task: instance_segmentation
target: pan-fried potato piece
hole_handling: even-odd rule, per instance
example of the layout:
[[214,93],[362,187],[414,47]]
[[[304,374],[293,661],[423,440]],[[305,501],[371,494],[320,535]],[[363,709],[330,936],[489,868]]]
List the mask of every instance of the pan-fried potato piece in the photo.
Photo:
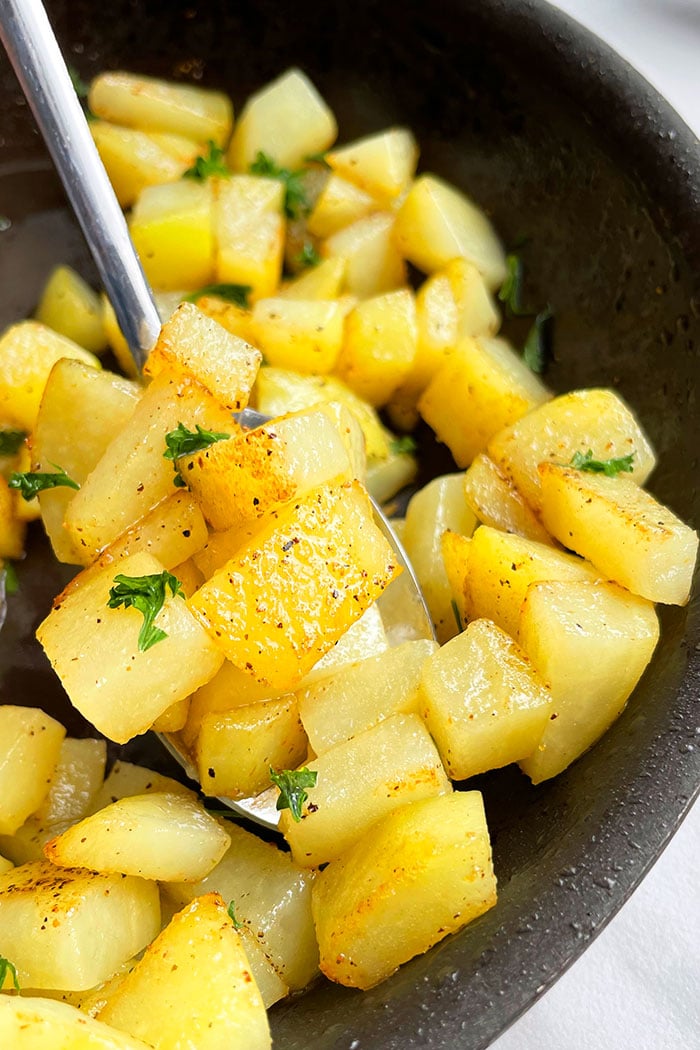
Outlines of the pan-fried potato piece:
[[340,669],[297,690],[300,717],[315,755],[321,755],[335,745],[354,736],[396,713],[409,713],[417,710],[418,691],[421,669],[427,657],[437,649],[437,643],[427,639],[417,639],[391,648],[377,656],[364,659]]
[[0,834],[12,835],[42,803],[47,795],[59,760],[65,729],[55,720],[40,710],[6,704],[0,707],[0,738],[3,747],[0,756]]
[[175,492],[173,462],[164,458],[166,434],[182,423],[191,431],[198,425],[207,430],[232,434],[238,429],[227,410],[200,385],[190,380],[163,375],[154,380],[144,394],[127,424],[113,439],[66,511],[65,525],[75,545],[94,557],[162,500]]
[[458,256],[472,262],[483,276],[489,289],[494,290],[501,285],[506,275],[504,251],[490,222],[478,206],[454,187],[433,175],[421,175],[413,184],[398,211],[395,238],[399,249],[405,257],[424,272],[431,274]]
[[542,514],[544,522],[558,540],[592,562],[607,576],[632,592],[655,602],[684,605],[688,603],[698,548],[698,535],[669,509],[625,476],[609,477],[545,462],[538,467],[542,495]]
[[376,407],[384,405],[409,373],[416,351],[416,323],[415,300],[412,292],[406,288],[369,298],[359,303],[347,318],[345,336],[336,369],[338,375],[362,398]]
[[489,443],[488,454],[505,477],[513,482],[536,513],[542,508],[538,465],[545,461],[569,463],[576,452],[584,454],[591,450],[595,459],[603,460],[625,456],[634,453],[633,470],[629,477],[640,485],[645,483],[655,464],[655,456],[647,438],[631,411],[618,394],[608,389],[590,389],[576,391],[560,396],[535,409],[526,416],[495,435]]
[[458,631],[452,607],[452,593],[442,553],[442,538],[446,529],[467,537],[471,535],[478,524],[464,497],[463,474],[450,474],[436,478],[420,489],[411,499],[407,508],[405,525],[402,540],[428,605],[438,640],[443,644]]
[[58,598],[52,611],[37,630],[37,636],[75,707],[105,736],[121,744],[143,732],[171,705],[213,677],[224,658],[192,614],[184,598],[167,593],[163,607],[157,617],[157,625],[167,636],[145,651],[138,651],[138,635],[143,622],[142,614],[135,608],[108,608],[109,593],[118,567],[120,574],[135,577],[160,574],[164,567],[154,558],[144,553],[122,559],[117,566],[108,566]]
[[396,714],[351,739],[337,745],[309,763],[309,769],[317,772],[317,785],[308,789],[308,800],[304,803],[301,821],[295,823],[288,810],[281,811],[279,827],[289,844],[295,861],[303,867],[315,867],[340,856],[381,818],[393,810],[419,799],[448,793],[452,790],[433,742],[420,718],[414,714]]
[[0,474],[0,562],[4,559],[19,559],[23,555],[25,539],[26,523],[18,518],[16,512],[16,506],[15,493],[9,488],[8,483],[4,477]]
[[[326,181],[307,220],[307,228],[312,235],[321,238],[328,238],[345,227],[379,209],[378,202],[368,193],[352,182],[335,174],[331,174]],[[343,275],[345,268],[343,264],[342,269]]]
[[70,822],[79,820],[86,814],[94,796],[103,783],[107,753],[106,741],[90,738],[79,739],[66,737],[62,742],[57,763],[46,798],[34,813],[33,817],[50,825],[63,821]]
[[225,901],[234,901],[236,917],[242,927],[241,932],[246,945],[245,933],[259,945],[276,970],[291,989],[300,990],[308,984],[318,970],[318,950],[311,913],[311,891],[315,874],[297,865],[288,853],[233,823],[226,821],[226,828],[231,838],[231,846],[217,866],[202,880],[196,884],[174,883],[164,887],[166,895],[181,907],[195,897],[214,891],[219,893]]
[[240,938],[227,914],[226,905],[218,894],[208,894],[197,899],[176,915],[127,976],[99,1014],[99,1019],[143,1040],[156,1050],[178,1050],[183,1047],[183,1033],[187,1033],[188,1044],[200,1050],[269,1050],[271,1042],[267,1018],[260,994],[253,980]]
[[147,1044],[90,1017],[75,1007],[67,1003],[45,998],[0,996],[0,1045],[15,1050],[150,1050]]
[[659,637],[658,619],[651,603],[627,592],[613,583],[568,582],[535,582],[528,590],[521,617],[519,640],[538,672],[551,688],[555,718],[550,718],[538,747],[520,766],[535,784],[558,774],[596,742],[623,710],[627,700],[651,658]]
[[251,322],[251,337],[264,353],[265,360],[275,367],[290,368],[302,373],[326,374],[334,369],[342,346],[346,311],[340,299],[307,299],[276,296],[258,300],[253,307]]
[[11,870],[14,866],[13,862],[9,859],[3,856],[0,856],[0,875],[5,873]]
[[154,732],[161,733],[172,733],[180,731],[186,723],[189,711],[190,697],[185,697],[180,700],[175,702],[154,720],[152,727]]
[[88,102],[91,112],[97,116],[117,124],[147,131],[185,136],[200,144],[205,144],[210,140],[221,146],[226,142],[230,133],[233,119],[231,102],[225,94],[190,84],[172,82],[121,71],[101,73],[93,79],[89,89]]
[[86,815],[95,813],[120,799],[135,795],[141,795],[153,792],[172,794],[180,794],[194,801],[197,797],[196,792],[172,778],[141,766],[118,759],[112,767],[107,777],[92,800]]
[[149,282],[157,289],[167,291],[201,287],[211,283],[215,277],[216,249],[213,218],[215,205],[211,180],[200,181],[182,179],[176,182],[146,187],[139,196],[131,212],[129,223],[130,234]]
[[397,967],[487,911],[496,904],[496,880],[493,872],[490,841],[480,792],[455,793],[413,803],[388,815],[338,860],[332,862],[317,878],[312,893],[313,911],[321,954],[321,969],[329,978],[351,987],[367,989],[389,976]]
[[535,672],[525,655],[510,637],[493,623],[484,619],[471,622],[462,634],[451,640],[424,663],[420,683],[419,711],[436,743],[449,776],[456,780],[462,780],[486,771],[504,766],[530,755],[537,746],[552,712],[552,695]]
[[[56,867],[46,860],[20,865],[0,877],[0,954],[14,962],[21,985],[28,988],[79,990],[92,988],[109,976],[124,962],[151,942],[160,929],[160,903],[156,884],[136,877]],[[109,931],[109,936],[95,936],[99,930]]]
[[332,171],[353,183],[383,204],[389,204],[405,190],[413,177],[418,158],[418,146],[412,133],[408,129],[397,127],[369,135],[328,152],[325,159]]
[[293,693],[278,698],[236,707],[229,711],[208,713],[202,718],[195,746],[195,752],[200,783],[205,794],[237,798],[246,798],[259,793],[270,785],[269,768],[295,768],[305,757],[308,747],[307,738],[299,718],[298,703]]
[[273,294],[280,280],[284,255],[285,221],[283,214],[284,188],[281,181],[250,175],[241,175],[220,180],[217,185],[217,196],[213,215],[216,243],[216,275],[219,282],[242,284],[249,287],[252,300]]
[[394,243],[393,234],[396,216],[387,212],[377,212],[354,222],[335,233],[324,242],[321,253],[324,258],[342,258],[346,262],[345,285],[346,291],[362,299],[392,291],[405,285],[407,281],[407,272],[405,264]]
[[519,491],[501,472],[487,454],[479,453],[464,474],[464,490],[466,501],[481,523],[505,532],[513,533],[546,544],[553,544],[552,539],[534,512]]
[[494,435],[523,416],[536,406],[549,398],[548,390],[505,340],[498,338],[467,338],[463,339],[446,359],[425,389],[418,403],[418,409],[422,417],[449,448],[458,466],[465,467],[484,449]]
[[197,380],[224,406],[234,412],[246,407],[262,356],[256,348],[234,335],[190,302],[182,302],[163,326],[156,345],[150,353],[144,368],[145,374],[155,377],[165,371]]
[[470,620],[484,618],[491,620],[517,640],[521,607],[531,583],[545,580],[576,581],[595,581],[601,578],[601,572],[588,562],[544,544],[493,529],[487,526],[480,526],[472,537],[463,589],[466,616]]
[[443,561],[452,599],[451,606],[457,632],[464,630],[467,620],[464,583],[468,572],[471,538],[464,536],[449,529],[442,533],[441,548]]
[[316,300],[330,300],[340,298],[345,274],[346,264],[342,258],[333,258],[322,261],[314,266],[307,269],[294,278],[282,284],[276,292],[276,296],[287,299]]
[[[199,146],[191,140],[180,137],[152,134],[136,128],[128,128],[103,120],[92,120],[89,125],[92,136],[120,204],[124,208],[131,207],[146,187],[177,181],[194,163],[199,152]],[[174,139],[184,147],[176,151],[168,147],[168,141]]]
[[300,69],[292,68],[249,97],[237,121],[227,155],[228,162],[234,171],[247,171],[261,150],[282,167],[298,168],[310,155],[323,152],[334,142],[337,134],[337,125],[333,114],[312,83]]
[[242,669],[279,690],[293,688],[400,572],[387,541],[373,522],[368,498],[358,481],[335,486],[322,486],[282,509],[247,544],[194,595],[189,604],[219,644],[224,655]]
[[159,881],[199,881],[217,864],[230,844],[229,837],[217,821],[209,815],[201,804],[179,793],[172,794],[153,792],[124,798],[85,818],[45,845],[44,853],[51,862],[62,867],[81,867],[103,872],[116,872]]
[[70,266],[58,266],[51,273],[43,290],[35,314],[37,320],[87,350],[98,355],[107,348],[102,319],[99,295]]

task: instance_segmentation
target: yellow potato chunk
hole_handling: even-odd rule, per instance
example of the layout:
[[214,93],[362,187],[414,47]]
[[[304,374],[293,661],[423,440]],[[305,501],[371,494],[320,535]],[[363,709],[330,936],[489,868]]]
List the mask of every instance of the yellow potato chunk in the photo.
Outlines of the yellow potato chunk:
[[188,152],[175,153],[164,144],[162,136],[156,136],[142,130],[120,126],[106,121],[90,121],[90,130],[119,202],[123,208],[131,207],[146,187],[177,181],[194,162],[201,149],[193,140],[179,139],[188,146]]
[[150,943],[160,928],[160,904],[157,886],[153,882],[130,876],[97,873],[81,869],[58,868],[45,859],[19,866],[0,876],[0,954],[15,964],[21,986],[28,988],[82,990],[91,988],[109,976],[124,962]]
[[381,202],[389,204],[406,189],[414,174],[418,158],[418,146],[412,133],[404,128],[391,128],[385,131],[370,135],[330,151],[325,159],[332,170]]
[[132,210],[129,224],[131,237],[149,282],[157,289],[170,290],[201,287],[214,281],[215,270],[215,245],[213,227],[214,198],[211,180],[201,181],[183,179],[176,182],[148,187],[142,191]]
[[100,368],[98,359],[80,346],[37,321],[22,321],[6,329],[0,338],[0,417],[6,423],[29,432],[34,429],[44,388],[54,364],[61,358],[74,358],[93,368]]
[[98,1015],[99,1019],[143,1040],[157,1050],[179,1050],[183,1045],[183,1033],[187,1033],[187,1041],[198,1050],[269,1050],[271,1043],[266,1013],[259,991],[252,978],[241,940],[229,916],[223,899],[218,894],[208,894],[197,899],[176,915],[122,982]]
[[141,766],[117,759],[104,782],[92,800],[88,812],[95,813],[120,799],[135,795],[141,795],[152,792],[183,795],[193,801],[197,797],[194,791],[176,780]]
[[310,81],[300,69],[292,68],[250,97],[238,119],[228,151],[228,162],[235,171],[245,172],[255,160],[258,152],[263,151],[280,166],[294,168],[301,166],[308,156],[326,151],[336,138],[337,126],[333,114]]
[[218,182],[214,219],[216,238],[216,272],[218,281],[250,286],[252,300],[273,294],[280,280],[284,252],[285,222],[282,212],[285,188],[280,180],[249,175],[239,175]]
[[174,733],[180,731],[186,723],[188,715],[190,703],[190,697],[185,697],[171,705],[160,715],[154,720],[152,728],[155,733]]
[[277,295],[283,298],[307,300],[326,300],[335,299],[340,296],[345,276],[346,264],[344,259],[337,257],[321,261],[318,265],[311,267],[280,287],[277,291]]
[[150,132],[159,132],[184,136],[202,144],[211,140],[222,146],[230,134],[233,116],[230,100],[222,93],[189,84],[171,82],[120,71],[103,73],[94,78],[90,86],[88,101],[91,112],[103,119],[117,124]]
[[447,529],[442,535],[441,544],[441,551],[445,570],[452,598],[452,609],[455,621],[455,625],[457,632],[463,630],[467,620],[465,596],[465,582],[469,569],[469,557],[471,546],[471,538]]
[[655,602],[685,605],[689,599],[698,548],[698,535],[669,509],[625,476],[609,477],[545,462],[539,466],[543,520],[554,536],[564,544],[592,562],[609,578],[621,584],[632,592]]
[[199,881],[219,862],[230,843],[229,837],[218,822],[208,814],[200,803],[179,793],[151,793],[126,797],[83,819],[46,844],[44,854],[51,862],[62,867],[79,867],[138,876],[155,881]]
[[0,739],[3,743],[0,758],[0,834],[13,834],[42,803],[46,797],[58,762],[65,730],[58,722],[40,710],[6,704],[0,707]]
[[379,208],[377,201],[368,193],[352,182],[335,174],[331,174],[323,187],[307,220],[307,227],[310,233],[320,238],[328,238],[345,227],[368,215]]
[[318,488],[283,509],[192,597],[191,604],[230,661],[277,689],[292,688],[376,598],[399,571],[389,545],[374,524],[368,499],[358,482]]
[[197,380],[226,407],[232,411],[239,411],[246,407],[262,356],[256,348],[233,335],[190,302],[180,304],[169,320],[163,325],[158,341],[148,357],[144,371],[147,375],[156,376],[167,371]]
[[336,745],[309,763],[309,769],[317,772],[317,784],[308,789],[308,800],[303,804],[301,820],[296,823],[286,808],[280,815],[280,828],[290,846],[295,861],[303,867],[315,867],[341,856],[381,818],[396,809],[414,801],[448,793],[452,790],[433,742],[420,718],[415,714],[395,714],[352,738]]
[[617,393],[606,389],[591,389],[572,392],[558,397],[540,406],[521,419],[494,436],[488,447],[488,454],[506,478],[514,483],[536,513],[542,508],[538,465],[545,461],[569,463],[576,452],[584,454],[591,450],[595,459],[603,460],[625,456],[634,453],[633,470],[629,477],[640,485],[645,483],[655,464],[655,456],[647,438],[631,411]]
[[147,1044],[114,1029],[107,1025],[88,1016],[81,1010],[65,1002],[37,997],[18,997],[0,996],[0,1044],[13,1050],[149,1050]]
[[482,210],[465,195],[454,187],[433,175],[421,175],[412,185],[397,214],[395,236],[397,245],[404,256],[425,273],[432,273],[457,257],[465,258],[476,266],[491,290],[498,288],[505,278],[505,254],[492,225]]
[[437,746],[451,779],[462,780],[528,757],[538,745],[553,710],[551,694],[535,672],[524,653],[507,634],[489,620],[472,621],[463,632],[430,657],[423,666],[420,687],[420,711]]
[[[167,635],[145,651],[139,651],[137,642],[144,616],[135,608],[108,608],[109,593],[116,574],[116,566],[108,566],[57,600],[52,611],[37,630],[37,636],[71,700],[81,713],[106,737],[122,743],[143,732],[173,703],[190,693],[212,677],[220,667],[223,657],[190,611],[183,597],[173,597],[168,589],[163,607],[156,617],[156,627]],[[162,564],[143,552],[121,560],[117,568],[122,575],[136,577],[159,574],[163,571]]]
[[346,264],[345,283],[346,290],[362,299],[392,291],[406,284],[407,274],[405,264],[394,243],[393,234],[395,215],[385,212],[377,212],[356,221],[338,231],[324,242],[322,253],[324,258],[343,258]]
[[659,624],[653,605],[613,584],[569,581],[535,583],[528,590],[522,613],[519,640],[538,672],[551,688],[554,716],[549,720],[536,750],[519,765],[535,784],[557,775],[598,740],[623,710],[627,700],[651,658],[659,637]]
[[320,375],[333,370],[341,348],[344,331],[345,311],[341,302],[337,300],[319,300],[278,297],[258,300],[253,309],[251,323],[251,336],[263,352],[266,361],[273,366],[293,369],[298,372]]
[[480,792],[455,793],[414,803],[388,815],[342,857],[331,863],[315,882],[313,892],[313,911],[320,948],[322,971],[333,980],[349,986],[365,989],[373,987],[404,963],[493,907],[496,902],[496,881],[492,865],[490,841]]
[[474,459],[464,475],[464,492],[467,503],[481,523],[502,531],[513,533],[543,543],[552,544],[551,538],[539,519],[516,487],[502,473],[486,453],[480,453]]
[[99,295],[69,266],[58,266],[51,273],[42,293],[35,315],[37,320],[90,352],[99,354],[106,346]]
[[46,798],[34,812],[33,818],[49,825],[80,820],[86,814],[92,799],[103,783],[107,753],[105,741],[91,738],[79,739],[67,737],[62,742],[57,763]]
[[498,432],[550,397],[547,389],[509,345],[503,339],[465,338],[446,359],[424,391],[418,403],[419,413],[450,450],[459,467],[467,466]]
[[347,318],[344,343],[337,364],[336,372],[360,397],[377,407],[385,404],[409,372],[416,353],[416,325],[415,302],[413,295],[407,288],[364,300],[357,305]]
[[0,475],[0,559],[19,559],[23,555],[26,527],[26,523],[17,516],[17,503],[14,492],[9,488],[8,483],[2,475]]

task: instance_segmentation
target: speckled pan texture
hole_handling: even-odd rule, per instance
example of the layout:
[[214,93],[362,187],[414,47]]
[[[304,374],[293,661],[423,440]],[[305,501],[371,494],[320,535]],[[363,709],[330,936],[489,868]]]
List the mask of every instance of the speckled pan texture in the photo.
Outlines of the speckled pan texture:
[[[603,44],[543,3],[496,0],[295,3],[113,0],[108,4],[54,0],[48,6],[70,59],[86,78],[106,66],[195,78],[229,90],[238,104],[256,87],[291,64],[302,65],[334,107],[345,139],[395,122],[412,126],[422,146],[421,166],[452,179],[487,207],[508,246],[522,245],[527,275],[526,300],[553,308],[555,359],[546,379],[558,391],[582,385],[614,385],[639,413],[661,457],[650,487],[682,517],[699,524],[697,399],[700,338],[700,167],[696,140],[659,96]],[[483,1048],[566,968],[621,905],[676,829],[700,784],[700,621],[697,596],[687,609],[662,610],[663,638],[652,665],[623,715],[601,743],[556,781],[534,789],[514,768],[480,778],[492,833],[501,896],[497,908],[368,994],[323,984],[271,1013],[276,1050]],[[2,67],[0,212],[14,221],[0,237],[0,319],[4,324],[30,311],[49,268],[61,258],[93,273],[7,65]],[[60,577],[37,539],[0,641],[0,699],[45,705],[65,717],[66,707],[30,635]],[[157,743],[140,743],[140,758],[150,747],[158,760]]]

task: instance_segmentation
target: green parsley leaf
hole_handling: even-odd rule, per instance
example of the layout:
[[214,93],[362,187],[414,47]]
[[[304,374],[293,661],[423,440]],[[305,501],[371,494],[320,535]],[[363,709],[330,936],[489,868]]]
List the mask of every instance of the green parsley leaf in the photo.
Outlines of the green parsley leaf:
[[506,255],[506,276],[498,293],[498,300],[504,303],[507,312],[514,316],[519,316],[523,315],[522,298],[523,275],[524,271],[522,259],[519,255],[513,253]]
[[312,787],[316,785],[318,775],[316,771],[312,771],[305,767],[299,770],[284,770],[277,772],[271,766],[269,773],[271,781],[278,787],[280,793],[276,805],[276,810],[290,809],[292,817],[298,823],[301,819],[301,809],[308,796],[305,788]]
[[19,589],[19,581],[15,567],[11,562],[6,561],[3,568],[4,576],[4,580],[5,596],[11,596],[16,594]]
[[228,915],[231,920],[233,925],[236,930],[240,929],[243,925],[237,918],[235,912],[235,903],[233,899],[229,903],[227,909]]
[[185,296],[184,301],[196,303],[198,299],[204,296],[215,296],[245,309],[249,308],[249,296],[252,290],[252,286],[232,283],[209,284]]
[[210,139],[207,144],[207,153],[197,157],[193,165],[183,173],[183,178],[189,178],[199,181],[203,181],[210,177],[215,176],[227,177],[232,174],[224,158],[224,151]]
[[305,174],[303,170],[292,171],[286,168],[278,166],[272,158],[262,151],[258,151],[255,159],[249,169],[251,173],[265,177],[278,179],[284,184],[285,190],[284,212],[289,219],[297,219],[309,212],[310,207],[303,182]]
[[184,597],[180,581],[174,576],[165,570],[161,573],[138,577],[131,577],[121,574],[114,577],[114,585],[109,592],[108,608],[133,607],[143,614],[144,622],[139,633],[138,644],[139,651],[144,652],[167,636],[166,632],[154,626],[154,620],[163,607],[166,596],[166,588],[170,588],[172,595]]
[[19,992],[20,990],[20,986],[16,969],[13,963],[4,957],[0,955],[0,989],[3,988],[9,974],[10,977],[15,990]]
[[27,435],[25,431],[12,429],[0,429],[0,455],[13,455],[17,453],[21,447]]
[[330,166],[327,160],[327,151],[309,154],[304,159],[306,163],[314,164],[318,164],[325,168],[330,169]]
[[35,498],[39,492],[56,487],[68,487],[76,490],[80,490],[80,485],[68,476],[64,469],[53,463],[58,473],[30,472],[12,472],[7,487],[19,490],[23,499],[28,502]]
[[542,374],[545,370],[549,359],[550,327],[552,316],[551,310],[548,308],[536,315],[534,323],[526,339],[523,351],[523,360],[530,369],[537,374]]
[[181,457],[201,451],[222,440],[227,440],[231,437],[229,433],[208,431],[197,424],[194,431],[188,430],[183,423],[179,422],[177,428],[165,434],[166,450],[163,454],[164,458],[174,461]]
[[600,473],[613,478],[620,473],[633,471],[634,452],[625,456],[603,460],[595,460],[590,448],[585,454],[578,451],[574,453],[569,465],[578,470],[593,473]]
[[72,65],[68,65],[68,71],[74,90],[79,99],[87,99],[89,91],[89,85],[81,76],[77,69]]
[[453,598],[451,601],[451,606],[456,623],[459,631],[463,631],[464,628],[457,603]]
[[405,454],[410,454],[416,451],[417,444],[414,438],[410,435],[405,435],[393,438],[389,443],[389,449],[390,453],[398,455]]
[[300,268],[311,268],[319,265],[321,261],[321,257],[317,249],[312,243],[307,241],[304,244],[302,249],[296,257],[296,262]]

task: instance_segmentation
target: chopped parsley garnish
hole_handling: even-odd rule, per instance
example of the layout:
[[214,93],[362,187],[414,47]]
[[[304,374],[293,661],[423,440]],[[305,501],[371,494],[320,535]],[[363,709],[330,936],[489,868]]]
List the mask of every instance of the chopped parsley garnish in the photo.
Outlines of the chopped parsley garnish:
[[0,455],[13,455],[17,453],[21,447],[27,435],[25,431],[12,429],[0,429]]
[[15,567],[11,562],[7,561],[3,567],[5,596],[11,596],[16,594],[19,588],[19,581]]
[[194,431],[189,430],[181,421],[176,428],[165,435],[166,450],[163,454],[164,458],[174,461],[183,456],[190,455],[203,450],[220,441],[229,439],[231,435],[227,433],[208,431],[196,424]]
[[299,267],[306,269],[318,266],[321,261],[321,257],[315,246],[310,242],[305,242],[302,249],[296,257],[296,261]]
[[416,451],[417,444],[414,438],[408,434],[402,436],[393,438],[389,443],[389,449],[390,453],[398,455],[405,454],[410,454]]
[[109,592],[108,608],[133,607],[143,614],[144,620],[138,639],[139,651],[144,652],[160,641],[167,637],[167,633],[154,625],[154,621],[164,604],[168,587],[173,595],[184,597],[180,581],[165,569],[162,573],[138,577],[131,577],[121,574],[114,577],[114,585]]
[[207,153],[199,156],[195,160],[194,164],[183,173],[183,177],[205,182],[207,178],[214,176],[228,177],[232,173],[226,163],[224,151],[210,139],[207,144]]
[[284,770],[277,772],[270,766],[269,774],[271,780],[278,788],[280,793],[276,805],[277,810],[289,809],[292,817],[297,823],[302,818],[301,810],[304,803],[309,797],[305,789],[316,785],[318,775],[316,771],[311,771],[307,767],[297,770]]
[[56,473],[33,472],[12,472],[7,487],[19,490],[23,499],[28,502],[35,498],[39,492],[56,487],[68,487],[79,491],[80,485],[68,476],[66,472],[56,464],[51,464],[56,467]]
[[245,309],[249,307],[249,296],[252,290],[252,286],[232,283],[220,283],[207,285],[185,296],[184,301],[196,303],[199,298],[206,296],[214,296],[241,307]]
[[524,270],[522,259],[519,255],[513,253],[506,255],[506,276],[498,293],[498,300],[504,303],[507,312],[514,316],[519,316],[523,315],[522,298],[523,274]]
[[552,315],[551,310],[548,308],[536,315],[534,323],[526,339],[523,351],[523,359],[525,363],[535,374],[543,374],[549,359],[550,339],[550,331]]
[[243,925],[237,918],[235,912],[235,904],[234,900],[231,900],[228,905],[227,910],[228,915],[231,920],[233,925],[236,930],[240,929]]
[[451,601],[451,606],[456,623],[459,631],[461,632],[463,629],[463,625],[457,603],[453,598]]
[[0,955],[0,989],[3,988],[9,974],[10,977],[15,990],[19,992],[20,990],[20,986],[16,968],[12,962]]
[[291,219],[296,219],[308,213],[310,208],[303,181],[305,174],[303,170],[292,171],[286,168],[278,166],[272,158],[262,151],[258,151],[256,157],[249,170],[253,174],[260,176],[277,179],[282,182],[285,188],[284,210],[287,217]]
[[615,477],[620,473],[633,471],[634,452],[625,456],[603,460],[597,460],[593,458],[593,453],[590,449],[585,453],[575,452],[569,464],[578,470],[594,473],[604,474],[608,477]]
[[304,158],[307,163],[318,164],[326,168],[330,169],[330,166],[327,160],[327,151],[319,152],[308,155]]

